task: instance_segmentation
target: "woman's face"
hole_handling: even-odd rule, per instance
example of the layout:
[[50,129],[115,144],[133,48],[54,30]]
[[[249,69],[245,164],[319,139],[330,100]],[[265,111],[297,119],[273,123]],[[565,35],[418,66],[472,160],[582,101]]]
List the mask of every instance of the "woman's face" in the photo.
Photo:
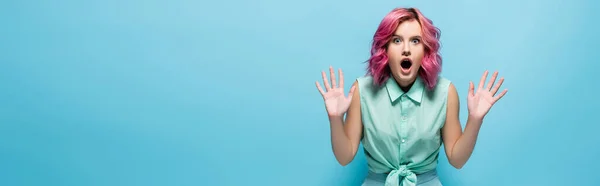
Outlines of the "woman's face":
[[390,41],[389,40],[387,51],[388,61],[392,74],[397,82],[404,87],[413,83],[417,77],[422,61],[424,54],[424,46],[422,42],[422,36],[420,23],[416,19],[412,19],[403,22],[399,25]]

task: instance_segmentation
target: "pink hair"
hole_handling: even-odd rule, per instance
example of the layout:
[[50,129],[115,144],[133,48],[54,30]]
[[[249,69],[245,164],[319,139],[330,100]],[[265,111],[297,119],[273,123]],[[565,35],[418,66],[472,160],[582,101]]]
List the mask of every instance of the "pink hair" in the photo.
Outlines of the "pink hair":
[[441,71],[442,59],[439,53],[440,43],[439,44],[440,30],[434,26],[431,20],[427,18],[416,8],[395,8],[384,17],[374,35],[371,52],[371,56],[368,61],[368,66],[367,68],[368,74],[372,76],[374,80],[374,84],[378,86],[383,84],[390,76],[391,71],[388,62],[388,57],[386,53],[387,46],[390,40],[400,23],[404,21],[415,19],[419,22],[422,28],[422,35],[424,46],[424,56],[422,60],[421,69],[418,75],[423,79],[426,86],[429,90],[433,89],[437,82],[438,76]]

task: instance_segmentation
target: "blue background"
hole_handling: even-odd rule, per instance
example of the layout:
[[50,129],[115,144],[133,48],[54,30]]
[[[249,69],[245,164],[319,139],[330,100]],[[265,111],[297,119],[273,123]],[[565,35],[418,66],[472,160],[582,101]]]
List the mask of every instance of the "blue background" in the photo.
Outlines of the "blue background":
[[344,69],[347,83],[363,75],[372,35],[383,16],[397,6],[414,6],[420,8],[442,31],[443,76],[455,82],[460,95],[462,123],[466,121],[466,97],[469,80],[477,81],[485,69],[500,71],[510,92],[492,108],[483,124],[474,154],[463,169],[457,170],[450,166],[442,150],[438,174],[445,185],[598,185],[600,180],[596,173],[600,166],[599,129],[596,110],[599,104],[597,75],[600,37],[598,1],[548,1],[544,0],[462,1],[279,1],[274,0],[232,1],[159,1],[155,0],[27,1],[7,0],[0,3],[0,185],[12,186],[31,185],[304,185],[359,185],[367,172],[363,151],[359,153],[354,162],[344,168],[337,163],[331,150],[329,127],[323,102],[314,84],[330,65]]

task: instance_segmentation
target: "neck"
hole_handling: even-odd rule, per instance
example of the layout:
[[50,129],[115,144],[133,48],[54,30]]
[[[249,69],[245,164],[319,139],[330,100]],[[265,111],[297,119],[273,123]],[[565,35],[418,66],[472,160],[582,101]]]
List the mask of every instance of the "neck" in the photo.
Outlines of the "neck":
[[396,78],[394,75],[393,77],[396,81],[396,82],[399,86],[402,91],[406,93],[407,92],[409,91],[414,84],[416,80],[416,78],[413,80],[409,82],[404,82],[399,79],[401,78]]
[[409,91],[411,87],[415,84],[415,81],[417,81],[417,78],[416,78],[409,82],[399,80],[401,79],[393,75],[392,76],[402,91],[406,92],[405,93]]
[[414,83],[414,81],[412,82],[411,83],[407,85],[403,85],[399,84],[400,87],[402,91],[406,92],[405,93],[409,91],[413,85]]

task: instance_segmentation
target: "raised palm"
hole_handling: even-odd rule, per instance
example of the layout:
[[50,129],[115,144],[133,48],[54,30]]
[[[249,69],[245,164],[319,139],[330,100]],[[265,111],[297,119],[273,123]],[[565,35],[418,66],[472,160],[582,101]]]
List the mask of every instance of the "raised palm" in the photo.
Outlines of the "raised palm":
[[353,85],[351,89],[348,96],[345,96],[344,85],[344,80],[343,73],[341,69],[339,69],[339,86],[336,82],[335,74],[332,67],[329,68],[331,81],[331,87],[326,74],[323,70],[322,73],[322,77],[324,82],[325,88],[325,92],[321,87],[318,81],[316,81],[316,85],[319,91],[323,97],[328,115],[331,117],[343,116],[345,114],[349,107],[355,87]]
[[498,91],[504,80],[502,77],[497,84],[492,88],[499,72],[495,72],[485,88],[484,87],[485,81],[489,72],[486,70],[480,80],[476,93],[474,93],[474,86],[472,82],[470,82],[469,93],[467,101],[468,103],[468,107],[469,115],[479,119],[483,119],[488,112],[495,103],[507,93],[507,89],[503,90],[499,95],[495,95]]

